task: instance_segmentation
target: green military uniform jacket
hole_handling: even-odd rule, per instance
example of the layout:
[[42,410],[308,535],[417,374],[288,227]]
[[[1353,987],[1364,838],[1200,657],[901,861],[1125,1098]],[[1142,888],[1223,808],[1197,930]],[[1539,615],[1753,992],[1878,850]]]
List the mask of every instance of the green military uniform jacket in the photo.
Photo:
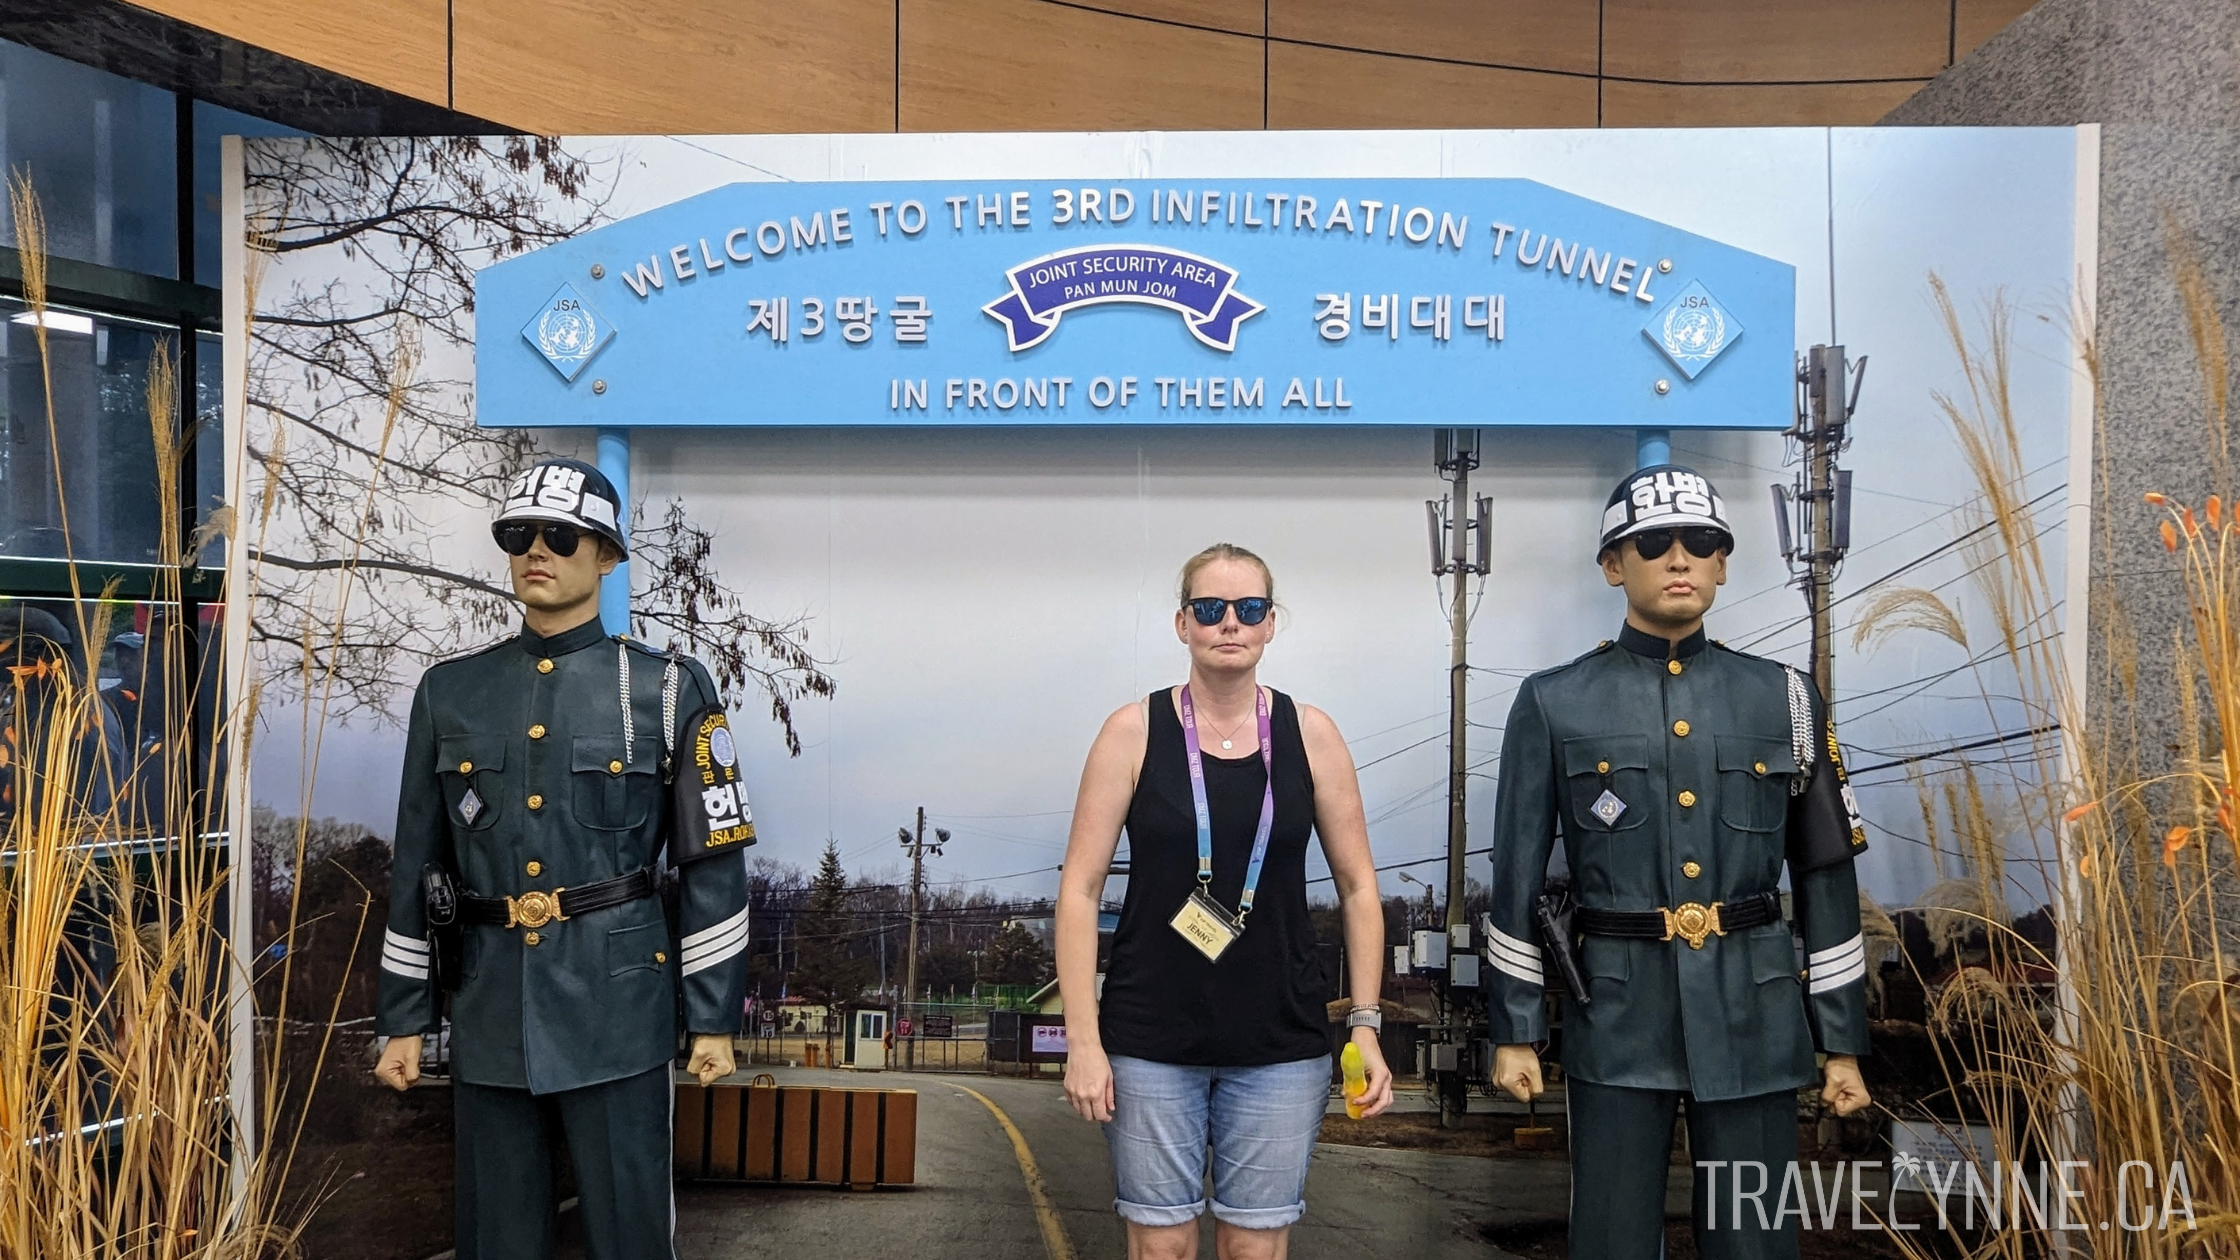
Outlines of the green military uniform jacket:
[[[587,885],[657,866],[675,829],[663,759],[688,757],[682,726],[719,694],[702,665],[606,634],[596,620],[546,639],[530,632],[427,670],[414,696],[402,775],[389,914],[382,955],[377,1030],[384,1035],[432,1034],[442,1015],[421,888],[422,869],[431,862],[448,866],[466,894],[497,898]],[[450,999],[452,1072],[470,1084],[558,1092],[629,1077],[669,1061],[679,1050],[678,1007],[690,1033],[735,1034],[742,1025],[749,909],[743,852],[723,849],[680,866],[679,938],[673,941],[660,896],[646,897],[532,928],[465,924],[457,989]],[[664,718],[664,675],[673,659],[680,671],[674,711]]]
[[[1683,941],[1586,936],[1579,942],[1590,1002],[1582,1008],[1565,996],[1564,1071],[1595,1084],[1686,1092],[1709,1102],[1796,1088],[1816,1078],[1815,1048],[1834,1055],[1867,1053],[1866,971],[1852,858],[1865,844],[1823,706],[1810,680],[1770,661],[1707,643],[1701,631],[1675,645],[1627,626],[1618,640],[1522,683],[1504,733],[1493,848],[1490,1013],[1496,1043],[1526,1044],[1546,1037],[1543,958],[1534,914],[1553,844],[1560,835],[1579,905],[1639,912],[1742,899],[1777,887],[1786,866],[1804,958],[1797,957],[1789,923],[1776,922],[1705,938],[1699,950]],[[1809,791],[1791,794],[1800,766],[1795,733],[1808,731]]]

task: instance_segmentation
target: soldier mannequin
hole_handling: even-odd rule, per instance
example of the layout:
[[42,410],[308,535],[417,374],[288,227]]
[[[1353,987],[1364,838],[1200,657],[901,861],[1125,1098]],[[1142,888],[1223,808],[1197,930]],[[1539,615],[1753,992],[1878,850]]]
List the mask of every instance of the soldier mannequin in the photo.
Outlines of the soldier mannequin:
[[[494,526],[525,614],[520,636],[430,668],[415,695],[404,769],[376,1030],[389,1036],[374,1073],[399,1091],[418,1080],[423,1036],[440,1021],[439,989],[452,989],[454,1099],[457,1130],[457,1253],[461,1260],[539,1260],[551,1254],[554,1213],[548,1142],[564,1131],[576,1172],[588,1253],[593,1260],[672,1260],[671,1075],[680,1009],[691,1036],[688,1069],[704,1084],[732,1072],[746,979],[746,881],[740,848],[754,839],[743,801],[715,832],[674,806],[665,779],[686,776],[695,731],[703,764],[712,742],[724,784],[733,783],[735,754],[715,687],[700,663],[605,634],[598,622],[599,583],[625,556],[619,498],[599,471],[573,460],[547,460],[517,477]],[[431,867],[455,880],[460,956],[447,958],[423,888]],[[662,855],[678,869],[678,926],[666,923],[657,880]]]
[[[1844,1116],[1869,1103],[1855,1057],[1867,1050],[1864,956],[1852,859],[1865,846],[1823,704],[1807,676],[1706,641],[1703,626],[1734,542],[1709,481],[1685,468],[1663,465],[1623,480],[1606,508],[1599,561],[1607,582],[1627,594],[1621,638],[1522,684],[1506,727],[1496,813],[1490,957],[1495,1081],[1521,1100],[1543,1090],[1536,1042],[1545,1038],[1544,978],[1542,939],[1535,914],[1554,840],[1561,833],[1578,904],[1572,926],[1588,1002],[1566,995],[1564,1048],[1572,1164],[1571,1255],[1581,1260],[1652,1260],[1661,1253],[1666,1173],[1676,1109],[1685,1102],[1693,1160],[1725,1163],[1696,1170],[1695,1227],[1700,1254],[1716,1260],[1794,1260],[1798,1240],[1773,1210],[1796,1158],[1795,1090],[1813,1080],[1815,1049],[1825,1055],[1823,1101]],[[1785,862],[1806,964],[1800,968],[1775,889]],[[1731,1199],[1754,1186],[1760,1165],[1771,1229]]]

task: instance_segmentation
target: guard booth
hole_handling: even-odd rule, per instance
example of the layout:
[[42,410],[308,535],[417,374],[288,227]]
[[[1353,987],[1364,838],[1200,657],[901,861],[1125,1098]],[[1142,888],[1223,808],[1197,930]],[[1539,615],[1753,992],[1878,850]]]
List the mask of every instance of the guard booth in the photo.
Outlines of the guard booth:
[[842,1065],[851,1069],[871,1071],[885,1070],[886,1064],[887,1037],[890,1024],[889,1012],[882,1008],[851,1010],[848,1015],[843,1046]]

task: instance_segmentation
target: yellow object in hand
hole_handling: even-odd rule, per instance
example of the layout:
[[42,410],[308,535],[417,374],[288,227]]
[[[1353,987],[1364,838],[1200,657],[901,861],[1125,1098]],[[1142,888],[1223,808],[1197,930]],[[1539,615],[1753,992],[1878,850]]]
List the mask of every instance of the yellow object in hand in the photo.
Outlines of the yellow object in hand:
[[1350,1042],[1343,1047],[1340,1059],[1343,1076],[1343,1090],[1348,1118],[1356,1120],[1363,1118],[1360,1100],[1367,1092],[1364,1060],[1357,1044]]

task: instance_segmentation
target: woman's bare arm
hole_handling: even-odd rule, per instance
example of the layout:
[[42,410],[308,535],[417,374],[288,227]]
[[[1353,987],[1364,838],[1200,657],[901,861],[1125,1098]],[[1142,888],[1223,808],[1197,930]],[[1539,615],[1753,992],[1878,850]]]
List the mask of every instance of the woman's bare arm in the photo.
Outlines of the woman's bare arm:
[[[1379,1008],[1385,949],[1383,912],[1355,766],[1341,734],[1329,716],[1311,706],[1299,705],[1300,723],[1314,783],[1315,823],[1339,898],[1345,938],[1350,1006]],[[1355,1029],[1351,1038],[1360,1048],[1369,1067],[1368,1089],[1362,1100],[1365,1114],[1375,1114],[1389,1105],[1391,1094],[1390,1074],[1371,1029]]]
[[1072,820],[1056,906],[1056,967],[1068,1038],[1067,1094],[1070,1102],[1086,1119],[1109,1120],[1112,1106],[1110,1074],[1099,1034],[1095,974],[1102,892],[1135,788],[1148,736],[1144,705],[1132,704],[1109,715],[1093,744],[1084,768]]

